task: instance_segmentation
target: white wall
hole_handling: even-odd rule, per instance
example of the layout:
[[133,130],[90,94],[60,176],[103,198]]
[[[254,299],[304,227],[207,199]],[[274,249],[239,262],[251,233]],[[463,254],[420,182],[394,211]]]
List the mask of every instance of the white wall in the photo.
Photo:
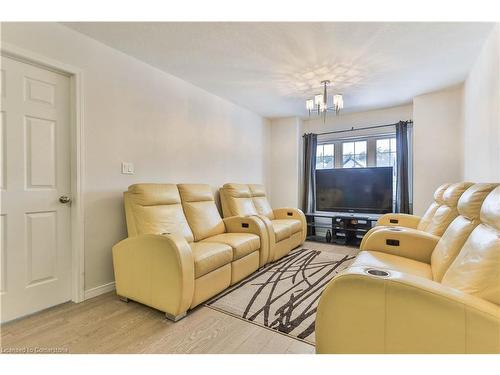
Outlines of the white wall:
[[[2,41],[82,69],[84,76],[84,106],[86,165],[84,194],[85,202],[85,288],[90,289],[113,281],[111,246],[126,236],[122,197],[122,192],[131,184],[139,182],[197,182],[211,184],[214,190],[226,182],[244,182],[269,183],[266,168],[270,131],[268,122],[257,115],[78,33],[56,23],[3,23],[2,28]],[[120,175],[120,161],[134,162],[136,175]]]
[[415,97],[413,101],[414,141],[414,213],[418,215],[422,214],[432,201],[433,193],[438,186],[446,182],[457,182],[462,180],[462,161],[463,157],[462,136],[462,85],[452,88]]
[[498,24],[485,42],[483,48],[465,82],[463,103],[464,113],[464,166],[463,171],[464,179],[476,182],[500,182],[500,28]]
[[296,117],[275,119],[271,121],[271,140],[270,163],[271,178],[270,201],[273,207],[301,207],[301,169],[302,147],[302,121]]

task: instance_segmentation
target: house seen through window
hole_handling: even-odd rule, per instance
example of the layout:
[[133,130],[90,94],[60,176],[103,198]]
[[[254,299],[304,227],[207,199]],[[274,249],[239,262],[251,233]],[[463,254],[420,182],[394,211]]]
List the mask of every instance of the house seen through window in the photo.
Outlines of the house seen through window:
[[316,169],[331,169],[335,167],[334,148],[334,144],[322,144],[317,146],[316,161]]
[[363,168],[367,166],[367,141],[357,141],[353,142],[342,142],[343,168]]
[[356,140],[345,140],[333,141],[317,145],[316,160],[316,169],[349,168],[382,167],[393,167],[396,174],[396,164],[397,160],[396,153],[396,137],[388,135],[383,137],[377,136]]
[[386,138],[384,139],[377,139],[376,144],[376,166],[381,167],[392,166],[394,169],[396,166],[396,138]]

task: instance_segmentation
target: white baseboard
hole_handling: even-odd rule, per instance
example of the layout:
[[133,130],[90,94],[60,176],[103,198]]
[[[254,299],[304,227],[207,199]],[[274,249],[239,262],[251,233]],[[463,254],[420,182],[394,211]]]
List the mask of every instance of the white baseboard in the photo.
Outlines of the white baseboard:
[[115,290],[115,282],[110,282],[110,283],[98,286],[99,287],[92,288],[84,291],[84,300],[90,299],[91,298],[96,297],[102,294]]

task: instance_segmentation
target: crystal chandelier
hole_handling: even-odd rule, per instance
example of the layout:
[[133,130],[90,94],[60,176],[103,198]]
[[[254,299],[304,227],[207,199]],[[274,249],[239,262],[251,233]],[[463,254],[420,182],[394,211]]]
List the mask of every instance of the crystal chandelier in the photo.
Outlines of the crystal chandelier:
[[342,94],[337,94],[333,95],[332,106],[328,106],[328,99],[327,88],[330,83],[330,80],[325,80],[321,81],[324,89],[323,94],[319,94],[315,95],[313,99],[306,99],[306,107],[311,117],[311,113],[317,113],[317,115],[323,115],[324,122],[326,120],[326,114],[328,111],[335,112],[337,115],[343,107],[343,99]]

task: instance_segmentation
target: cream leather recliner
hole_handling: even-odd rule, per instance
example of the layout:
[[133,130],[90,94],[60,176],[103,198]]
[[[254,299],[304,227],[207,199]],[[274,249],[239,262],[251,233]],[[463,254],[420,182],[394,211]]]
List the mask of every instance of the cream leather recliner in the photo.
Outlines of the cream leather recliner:
[[443,234],[450,223],[458,216],[457,205],[461,195],[474,183],[468,182],[461,182],[452,184],[448,183],[438,187],[434,194],[434,201],[427,209],[422,217],[415,215],[393,213],[382,215],[377,222],[377,226],[367,232],[361,241],[360,248],[362,248],[371,235],[382,228],[391,227],[400,227],[409,228],[428,233],[435,236],[439,237]]
[[166,313],[167,318],[175,321],[185,316],[186,312],[257,270],[262,257],[268,254],[268,244],[267,231],[261,220],[250,217],[233,217],[222,220],[215,204],[210,186],[191,184],[136,184],[130,186],[124,197],[127,226],[129,237],[113,247],[113,260],[117,294],[126,300],[130,299],[158,309]]
[[[422,241],[420,236],[429,235],[422,231],[417,235],[410,229],[398,228],[396,232],[411,237],[416,245],[407,247],[395,246],[393,250],[369,240],[353,264],[329,283],[320,299],[316,321],[316,349],[318,353],[500,353],[500,187],[496,184],[475,184],[462,195],[458,204],[459,216],[454,219],[438,242]],[[382,230],[390,232],[389,228]]]
[[265,225],[267,230],[269,241],[269,253],[266,259],[262,258],[260,265],[275,261],[286,255],[293,249],[302,244],[305,240],[307,233],[307,225],[305,217],[303,213],[300,209],[292,208],[284,208],[272,209],[267,200],[265,190],[262,185],[250,184],[246,184],[226,183],[220,190],[220,197],[224,217],[241,216],[254,216],[259,218]]

